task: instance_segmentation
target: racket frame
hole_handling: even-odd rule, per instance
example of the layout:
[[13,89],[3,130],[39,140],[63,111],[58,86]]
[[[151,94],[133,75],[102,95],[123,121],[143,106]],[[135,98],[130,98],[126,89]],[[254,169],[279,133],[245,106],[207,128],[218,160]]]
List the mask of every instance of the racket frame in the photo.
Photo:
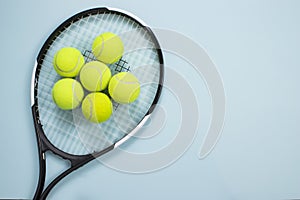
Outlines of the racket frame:
[[[163,55],[158,41],[151,29],[140,19],[131,13],[120,9],[105,7],[97,7],[99,8],[94,8],[83,11],[76,14],[67,19],[54,30],[47,39],[38,54],[33,70],[31,82],[31,107],[38,146],[39,162],[39,178],[38,183],[33,200],[41,199],[45,199],[53,187],[61,180],[69,174],[89,162],[121,145],[131,137],[138,132],[138,131],[146,122],[148,120],[160,97],[163,83],[164,71]],[[157,92],[150,108],[143,118],[133,130],[118,141],[99,152],[95,152],[91,154],[81,155],[73,155],[56,148],[49,140],[44,133],[42,125],[39,119],[38,100],[37,96],[38,90],[39,69],[41,68],[42,61],[45,56],[44,52],[47,52],[47,48],[51,45],[54,40],[60,33],[60,31],[64,30],[74,22],[78,21],[82,17],[99,13],[104,13],[106,12],[114,12],[129,18],[141,25],[149,34],[155,45],[158,55],[160,66],[160,74]],[[45,188],[46,164],[46,159],[45,152],[50,151],[63,159],[70,161],[70,167],[58,176]]]

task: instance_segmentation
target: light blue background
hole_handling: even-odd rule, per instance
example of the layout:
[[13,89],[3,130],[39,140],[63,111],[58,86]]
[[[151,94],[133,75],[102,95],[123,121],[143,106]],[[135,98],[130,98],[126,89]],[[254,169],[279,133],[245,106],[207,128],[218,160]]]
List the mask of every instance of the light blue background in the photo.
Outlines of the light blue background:
[[[92,0],[31,0],[23,1],[11,0],[0,2],[1,28],[0,36],[1,74],[1,92],[0,175],[0,198],[32,198],[38,176],[38,164],[36,143],[30,108],[30,86],[31,72],[38,52],[42,44],[55,27],[71,15],[88,8],[102,6],[116,7],[132,12],[153,27],[170,29],[183,33],[205,48],[218,67],[224,82],[227,97],[226,120],[222,137],[212,154],[204,160],[198,160],[197,155],[210,119],[210,99],[204,83],[200,77],[192,78],[193,68],[187,64],[169,55],[165,59],[167,65],[171,66],[187,78],[196,95],[199,102],[200,118],[199,133],[190,149],[174,164],[164,169],[153,173],[137,175],[119,172],[106,167],[97,162],[93,162],[71,175],[53,190],[48,199],[164,199],[251,200],[256,199],[268,200],[300,198],[300,130],[299,126],[300,110],[299,80],[300,66],[299,54],[300,38],[300,0],[277,1],[241,0],[217,1],[187,0],[183,1],[159,0],[144,1],[138,0],[106,0],[102,1]],[[161,104],[180,106],[167,90],[162,95]],[[124,148],[136,150],[143,144],[137,140]],[[163,132],[168,137],[173,134],[167,122]],[[167,141],[154,139],[153,147],[164,145]],[[54,164],[49,167],[50,173],[60,169],[62,165]],[[168,121],[177,120],[176,115],[168,113]]]

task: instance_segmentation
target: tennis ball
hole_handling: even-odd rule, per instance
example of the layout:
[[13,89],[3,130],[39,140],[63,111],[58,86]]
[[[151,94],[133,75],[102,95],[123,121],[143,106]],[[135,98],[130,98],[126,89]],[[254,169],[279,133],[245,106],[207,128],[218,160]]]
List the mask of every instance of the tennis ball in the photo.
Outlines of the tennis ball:
[[75,108],[79,106],[83,98],[84,94],[83,88],[79,82],[73,79],[69,78],[63,78],[54,84],[52,91],[52,96],[53,100],[59,108],[63,109],[64,110],[70,110]]
[[80,80],[82,84],[87,90],[92,91],[100,91],[106,89],[107,86],[111,77],[111,72],[109,68],[103,63],[98,61],[91,61],[83,66],[80,72]]
[[122,41],[121,38],[114,34],[110,32],[106,32],[96,37],[92,45],[92,51],[94,55],[98,60],[103,62],[107,64],[111,64],[116,62],[117,61],[122,57],[124,50],[124,46]]
[[110,95],[116,102],[125,104],[126,103],[131,103],[137,99],[139,95],[140,91],[140,84],[138,80],[132,73],[128,72],[122,72],[113,76],[110,81],[108,89]]
[[82,103],[82,112],[86,119],[87,119],[92,122],[98,123],[103,122],[109,119],[113,111],[113,108],[112,103],[108,96],[106,94],[99,92],[95,92],[87,95],[84,99]]
[[80,51],[78,49],[71,47],[64,47],[57,51],[54,57],[53,62],[54,68],[59,75],[63,77],[73,77],[77,76],[81,68],[84,64],[84,58]]

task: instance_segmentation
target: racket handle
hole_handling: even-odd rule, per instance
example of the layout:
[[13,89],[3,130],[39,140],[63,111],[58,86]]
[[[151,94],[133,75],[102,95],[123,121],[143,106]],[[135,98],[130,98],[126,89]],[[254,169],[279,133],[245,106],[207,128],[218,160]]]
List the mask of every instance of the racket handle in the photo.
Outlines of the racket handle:
[[39,200],[44,187],[45,182],[46,170],[46,166],[45,153],[46,149],[44,148],[44,144],[40,136],[42,131],[41,125],[38,122],[37,113],[38,111],[36,106],[34,104],[32,107],[32,111],[34,118],[34,125],[36,133],[36,137],[38,146],[39,162],[39,177],[38,184],[36,188],[36,191],[34,195],[33,200]]
[[82,166],[91,160],[93,160],[93,156],[91,155],[90,154],[90,159],[84,161],[75,166],[72,167],[62,173],[58,176],[49,184],[41,195],[40,195],[38,199],[33,199],[36,200],[46,200],[47,197],[50,192],[54,187],[59,182],[65,177]]
[[89,162],[102,155],[110,151],[114,148],[114,145],[112,145],[108,147],[100,152],[93,154],[86,155],[83,159],[79,160],[75,163],[73,159],[73,161],[72,166],[68,169],[55,178],[46,188],[42,194],[40,195],[38,199],[33,199],[36,200],[46,200],[47,197],[51,190],[65,177],[74,171],[78,169]]
[[[40,198],[40,196],[43,190],[45,182],[46,171],[46,167],[45,154],[42,152],[40,152],[41,155],[39,157],[39,178],[38,183],[35,194],[33,200],[39,200]],[[40,149],[39,151],[41,151]]]

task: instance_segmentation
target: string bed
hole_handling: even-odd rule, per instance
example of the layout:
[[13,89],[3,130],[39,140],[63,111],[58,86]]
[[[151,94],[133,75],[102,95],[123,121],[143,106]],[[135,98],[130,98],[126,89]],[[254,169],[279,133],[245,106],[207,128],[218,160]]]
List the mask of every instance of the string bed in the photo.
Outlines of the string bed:
[[[121,14],[107,12],[107,13],[92,14],[74,21],[60,33],[57,36],[46,50],[38,72],[37,96],[39,115],[39,119],[43,127],[44,133],[51,143],[59,149],[65,152],[76,155],[84,155],[102,150],[118,141],[135,128],[147,113],[153,102],[158,88],[160,73],[160,69],[159,56],[155,45],[149,33],[135,21]],[[141,84],[141,90],[139,98],[131,104],[123,105],[113,102],[114,108],[113,114],[109,120],[103,123],[97,124],[87,121],[83,116],[80,107],[71,111],[65,111],[58,108],[54,103],[52,99],[52,87],[61,77],[55,72],[52,62],[55,53],[61,48],[68,46],[74,47],[80,50],[84,56],[86,63],[95,59],[90,50],[95,37],[104,32],[112,32],[120,36],[124,44],[125,52],[122,58],[116,63],[109,66],[113,74],[123,71],[130,71],[138,78]]]

